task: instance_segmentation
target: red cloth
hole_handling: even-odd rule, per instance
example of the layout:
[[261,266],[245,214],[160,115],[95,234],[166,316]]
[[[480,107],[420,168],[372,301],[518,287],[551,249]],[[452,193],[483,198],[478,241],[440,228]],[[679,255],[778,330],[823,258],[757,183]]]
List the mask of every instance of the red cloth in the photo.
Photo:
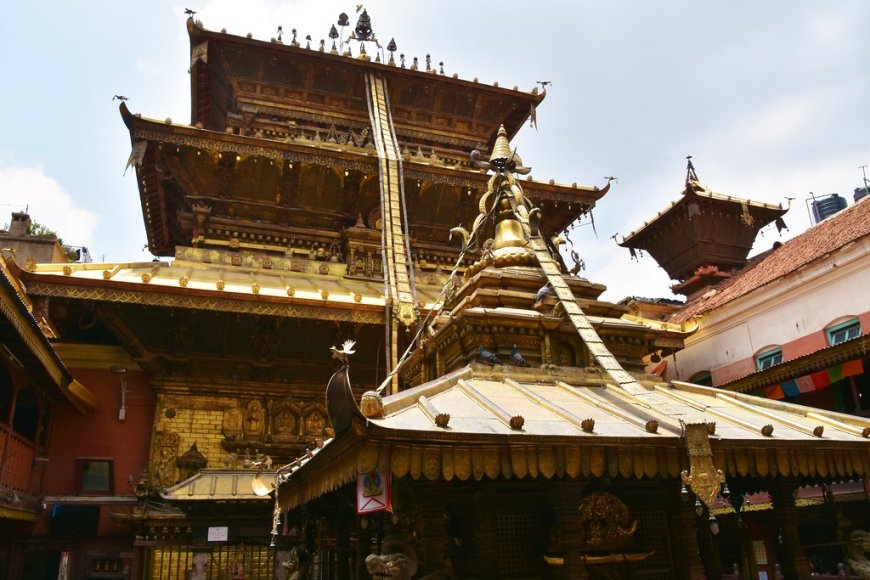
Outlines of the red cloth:
[[815,385],[816,389],[820,389],[828,387],[831,384],[829,375],[827,371],[828,370],[824,370],[813,373],[810,375],[814,385]]
[[860,375],[864,372],[862,359],[857,359],[843,363],[842,368],[842,376],[843,378]]

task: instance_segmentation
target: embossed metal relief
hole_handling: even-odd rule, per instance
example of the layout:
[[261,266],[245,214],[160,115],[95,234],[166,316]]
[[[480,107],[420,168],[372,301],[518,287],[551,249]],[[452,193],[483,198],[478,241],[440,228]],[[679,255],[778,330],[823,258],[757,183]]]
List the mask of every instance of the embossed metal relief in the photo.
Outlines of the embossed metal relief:
[[151,481],[154,487],[160,488],[169,486],[177,482],[176,471],[176,462],[180,441],[180,437],[178,433],[166,431],[157,431],[154,433],[151,463],[152,474]]
[[595,492],[582,500],[578,508],[579,514],[579,528],[578,532],[581,551],[596,550],[610,550],[620,548],[624,549],[636,532],[637,524],[636,520],[632,519],[629,509],[619,498],[612,494],[604,492]]
[[708,430],[705,423],[689,423],[684,425],[687,452],[689,457],[690,470],[681,472],[682,481],[687,485],[708,508],[712,507],[721,489],[721,484],[725,482],[725,477],[721,469],[717,469],[714,463],[708,436]]
[[271,418],[271,438],[273,442],[280,443],[292,442],[298,440],[299,436],[299,428],[300,422],[299,418],[301,407],[290,398],[286,398],[282,400],[274,403],[270,401],[267,405]]

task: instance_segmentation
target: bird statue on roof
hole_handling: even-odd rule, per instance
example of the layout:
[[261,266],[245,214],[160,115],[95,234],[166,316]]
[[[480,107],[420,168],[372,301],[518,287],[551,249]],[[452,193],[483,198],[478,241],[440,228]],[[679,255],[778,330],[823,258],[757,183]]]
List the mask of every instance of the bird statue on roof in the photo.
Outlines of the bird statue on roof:
[[338,359],[341,362],[346,366],[348,363],[348,356],[355,354],[354,346],[356,345],[356,341],[352,340],[345,340],[342,345],[341,349],[334,346],[330,347],[332,354],[332,358]]
[[335,372],[329,380],[326,390],[326,402],[327,412],[331,423],[337,434],[343,432],[350,428],[354,415],[361,415],[353,394],[349,379],[348,357],[355,353],[354,347],[357,343],[352,340],[345,340],[340,349],[334,346],[330,347],[332,357],[339,360],[343,365],[339,370]]
[[121,95],[116,94],[116,95],[113,96],[112,100],[117,100],[124,101],[128,100],[128,97]]
[[530,364],[526,360],[523,355],[519,352],[516,344],[514,344],[511,352],[511,356],[514,362],[515,366],[520,367],[530,367]]
[[536,304],[542,301],[548,297],[550,292],[548,283],[546,284],[538,290],[536,294],[535,301]]
[[479,346],[479,358],[489,365],[499,365],[503,364],[497,355],[487,350],[483,346]]
[[184,13],[186,15],[190,17],[191,17],[197,13],[197,12],[189,8],[185,8]]

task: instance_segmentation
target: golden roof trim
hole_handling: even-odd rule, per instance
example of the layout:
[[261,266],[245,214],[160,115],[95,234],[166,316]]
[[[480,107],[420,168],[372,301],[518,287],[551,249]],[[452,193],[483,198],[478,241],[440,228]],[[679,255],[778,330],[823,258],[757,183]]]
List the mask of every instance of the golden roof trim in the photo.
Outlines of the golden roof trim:
[[[278,490],[282,509],[291,509],[354,480],[356,475],[373,469],[416,480],[474,480],[506,478],[601,477],[648,478],[657,477],[676,478],[688,466],[680,438],[672,439],[667,446],[652,443],[615,446],[588,440],[587,444],[522,443],[503,440],[497,443],[468,443],[361,439],[350,433],[342,438],[340,449],[327,445],[313,458],[304,462]],[[740,445],[723,445],[721,440],[712,439],[714,463],[728,476],[789,477],[805,476],[840,477],[861,476],[870,466],[870,450],[840,449],[817,450],[811,447],[788,448],[773,446],[750,448]],[[319,455],[324,455],[324,461],[315,461]]]
[[74,379],[38,325],[32,314],[32,306],[28,298],[26,303],[19,293],[20,287],[17,277],[11,275],[4,257],[0,256],[0,274],[9,284],[15,294],[15,299],[5,291],[0,291],[0,310],[33,354],[37,358],[50,379],[75,407],[83,412],[96,409],[97,401],[93,394]]
[[682,322],[677,324],[643,317],[629,314],[623,314],[621,319],[639,324],[651,329],[689,336],[695,333],[700,327],[700,322],[694,319]]

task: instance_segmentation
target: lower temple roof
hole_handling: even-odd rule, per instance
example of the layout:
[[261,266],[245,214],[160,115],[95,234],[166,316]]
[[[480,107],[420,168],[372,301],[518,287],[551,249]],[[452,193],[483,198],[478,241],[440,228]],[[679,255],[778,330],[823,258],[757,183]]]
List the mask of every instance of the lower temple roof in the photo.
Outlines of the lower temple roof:
[[373,469],[415,479],[456,479],[618,476],[630,478],[678,477],[688,464],[684,423],[705,423],[715,464],[727,476],[855,477],[870,470],[870,419],[763,399],[714,388],[678,382],[664,383],[647,374],[635,377],[648,393],[644,396],[630,395],[595,369],[551,367],[531,369],[473,364],[437,379],[382,399],[384,416],[355,421],[352,429],[324,442],[323,447],[314,449],[278,478],[289,483],[278,487],[282,509],[290,509],[340,486]]

